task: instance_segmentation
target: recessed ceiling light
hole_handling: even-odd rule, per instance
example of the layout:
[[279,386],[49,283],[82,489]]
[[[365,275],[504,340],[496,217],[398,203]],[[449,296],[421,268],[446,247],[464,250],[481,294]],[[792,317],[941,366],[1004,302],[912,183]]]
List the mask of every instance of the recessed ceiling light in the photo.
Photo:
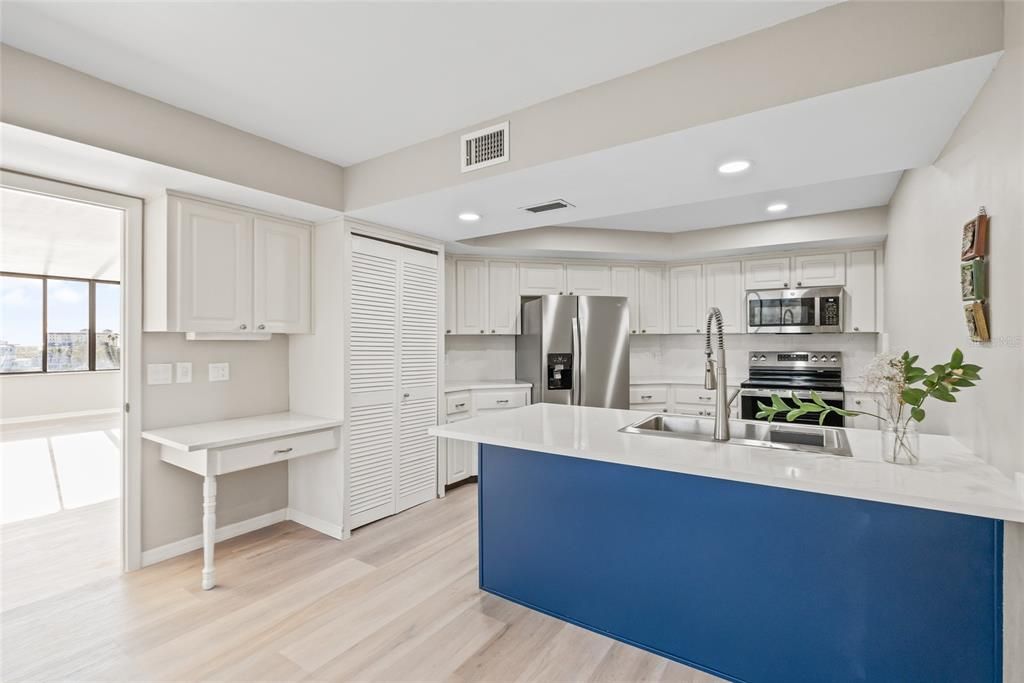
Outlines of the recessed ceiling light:
[[788,209],[788,205],[784,202],[777,202],[769,205],[766,208],[767,212],[776,213],[782,212]]
[[463,212],[458,215],[459,220],[466,222],[472,222],[476,221],[480,219],[480,215],[476,213],[472,212]]
[[749,169],[751,165],[751,162],[747,160],[733,160],[721,164],[718,168],[719,173],[728,175],[740,173]]

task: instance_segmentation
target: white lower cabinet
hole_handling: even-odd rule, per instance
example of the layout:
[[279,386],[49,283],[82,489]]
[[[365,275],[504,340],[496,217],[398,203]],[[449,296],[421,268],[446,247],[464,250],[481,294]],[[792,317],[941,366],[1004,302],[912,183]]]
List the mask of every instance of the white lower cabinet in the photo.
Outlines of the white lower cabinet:
[[[673,384],[635,384],[630,386],[630,410],[670,413],[699,416],[715,416],[715,391],[706,389],[700,384]],[[739,418],[739,408],[738,399],[734,399],[731,410],[731,417],[735,419]],[[730,396],[739,388],[731,385],[728,389]]]
[[[875,393],[865,392],[845,392],[845,409],[856,411],[865,411],[876,414],[880,414],[879,396]],[[880,429],[880,419],[869,415],[859,415],[851,417],[847,417],[845,421],[845,427],[865,429]]]
[[[445,422],[449,424],[496,411],[518,408],[530,404],[530,386],[522,386],[499,389],[482,387],[446,392],[447,416]],[[445,439],[438,439],[440,457],[444,464],[444,476],[440,478],[439,494],[443,494],[443,487],[477,475],[477,443]]]

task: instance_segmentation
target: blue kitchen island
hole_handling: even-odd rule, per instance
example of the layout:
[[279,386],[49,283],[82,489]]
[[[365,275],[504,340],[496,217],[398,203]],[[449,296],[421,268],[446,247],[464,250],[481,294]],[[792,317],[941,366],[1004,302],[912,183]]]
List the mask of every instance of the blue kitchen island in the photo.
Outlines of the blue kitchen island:
[[853,459],[624,433],[617,430],[643,416],[637,412],[540,404],[435,429],[438,436],[479,442],[480,587],[491,593],[727,679],[746,682],[849,681],[990,683],[1002,680],[1002,520],[1024,521],[1024,506],[1009,480],[944,437],[922,437],[923,463],[911,468],[881,462],[877,432],[850,431]]

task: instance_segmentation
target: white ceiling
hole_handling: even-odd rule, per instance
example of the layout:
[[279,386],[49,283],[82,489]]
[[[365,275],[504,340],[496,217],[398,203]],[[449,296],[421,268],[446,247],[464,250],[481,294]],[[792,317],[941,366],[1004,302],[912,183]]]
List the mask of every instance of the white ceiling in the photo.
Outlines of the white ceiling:
[[4,42],[116,84],[338,164],[347,165],[379,155],[818,10],[837,1],[653,2],[20,2],[4,0],[1,37]]
[[120,281],[120,269],[122,212],[118,210],[0,187],[0,271]]
[[[780,218],[887,204],[900,171],[933,163],[1001,56],[996,53],[777,107],[519,171],[502,174],[352,212],[353,216],[450,241],[555,224],[674,232],[771,219],[764,209],[767,201],[787,201],[794,213],[774,216]],[[566,199],[576,207],[535,216],[519,208],[555,198]],[[751,170],[736,176],[720,176],[715,169],[722,162],[737,157],[754,161]],[[455,217],[465,210],[483,215],[477,223],[461,223]]]

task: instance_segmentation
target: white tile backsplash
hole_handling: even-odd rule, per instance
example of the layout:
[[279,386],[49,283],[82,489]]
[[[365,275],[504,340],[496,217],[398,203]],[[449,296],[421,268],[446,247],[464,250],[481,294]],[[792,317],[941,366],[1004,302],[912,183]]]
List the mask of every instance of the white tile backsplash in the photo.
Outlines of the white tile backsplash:
[[515,378],[515,337],[504,335],[469,335],[465,336],[445,336],[445,359],[446,381],[506,380]]

